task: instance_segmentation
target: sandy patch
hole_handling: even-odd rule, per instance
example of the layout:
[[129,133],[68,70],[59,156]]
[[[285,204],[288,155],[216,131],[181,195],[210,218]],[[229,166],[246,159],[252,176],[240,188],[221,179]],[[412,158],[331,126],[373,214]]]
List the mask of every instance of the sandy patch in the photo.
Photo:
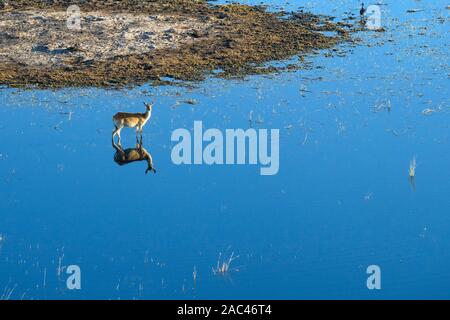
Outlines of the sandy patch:
[[159,49],[176,49],[181,45],[191,44],[198,40],[200,35],[205,33],[211,28],[211,24],[194,17],[182,16],[137,14],[133,13],[106,13],[97,11],[84,13],[80,18],[80,29],[74,29],[71,24],[67,25],[71,20],[66,12],[48,12],[40,10],[31,10],[16,12],[8,12],[2,15],[0,26],[2,32],[0,36],[0,64],[8,60],[20,64],[30,66],[50,66],[61,67],[68,63],[73,63],[74,59],[82,63],[87,63],[91,61],[105,61],[114,57],[136,54],[141,55]]

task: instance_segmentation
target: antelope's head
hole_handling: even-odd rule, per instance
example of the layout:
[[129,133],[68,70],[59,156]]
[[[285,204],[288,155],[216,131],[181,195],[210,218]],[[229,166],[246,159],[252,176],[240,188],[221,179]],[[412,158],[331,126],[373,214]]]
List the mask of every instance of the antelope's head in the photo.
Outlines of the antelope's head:
[[153,104],[151,103],[149,104],[144,102],[145,108],[146,106],[147,111],[152,111]]

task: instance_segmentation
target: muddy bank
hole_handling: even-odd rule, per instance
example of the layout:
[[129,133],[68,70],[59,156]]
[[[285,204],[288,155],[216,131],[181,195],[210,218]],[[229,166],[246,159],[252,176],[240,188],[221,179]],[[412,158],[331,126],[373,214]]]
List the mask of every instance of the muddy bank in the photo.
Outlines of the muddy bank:
[[[274,67],[264,67],[265,62],[287,58],[296,55],[303,55],[319,49],[331,48],[338,43],[349,39],[350,24],[334,23],[332,18],[304,13],[269,13],[261,7],[238,5],[217,6],[204,1],[186,0],[165,1],[161,0],[90,1],[42,0],[35,1],[23,0],[5,2],[0,0],[0,29],[0,84],[15,87],[34,85],[45,87],[84,86],[120,86],[151,81],[158,83],[166,77],[181,80],[200,80],[213,71],[220,70],[220,76],[238,76],[255,73],[264,73],[276,71]],[[67,13],[67,7],[76,3],[80,7],[79,24],[77,28],[75,12]]]

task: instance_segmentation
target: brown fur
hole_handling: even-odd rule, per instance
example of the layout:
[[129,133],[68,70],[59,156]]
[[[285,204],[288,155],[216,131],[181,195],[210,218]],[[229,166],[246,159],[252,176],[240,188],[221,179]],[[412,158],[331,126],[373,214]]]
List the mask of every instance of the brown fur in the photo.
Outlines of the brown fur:
[[113,121],[115,128],[112,134],[112,138],[114,141],[114,136],[117,134],[119,138],[119,143],[121,138],[120,135],[121,129],[125,127],[132,128],[136,128],[136,135],[140,135],[142,139],[142,134],[143,128],[151,116],[152,109],[152,105],[144,103],[146,107],[147,111],[144,113],[129,113],[119,112],[113,116]]

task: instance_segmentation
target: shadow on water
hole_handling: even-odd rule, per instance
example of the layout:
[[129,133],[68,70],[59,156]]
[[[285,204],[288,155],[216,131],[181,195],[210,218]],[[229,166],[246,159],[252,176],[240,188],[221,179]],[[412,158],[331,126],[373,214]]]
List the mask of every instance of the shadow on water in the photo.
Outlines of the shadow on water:
[[112,145],[116,151],[114,155],[114,162],[121,166],[130,164],[130,163],[143,161],[147,161],[147,168],[144,174],[146,174],[150,171],[156,174],[156,171],[153,165],[153,160],[151,154],[144,148],[142,143],[142,139],[136,144],[135,148],[130,148],[124,149],[120,143],[116,144],[113,140]]

